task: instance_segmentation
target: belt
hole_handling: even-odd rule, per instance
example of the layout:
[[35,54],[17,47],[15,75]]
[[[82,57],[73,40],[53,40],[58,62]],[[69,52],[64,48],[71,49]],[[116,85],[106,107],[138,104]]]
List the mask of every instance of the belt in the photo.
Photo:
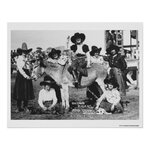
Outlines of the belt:
[[85,54],[81,54],[79,53],[75,55],[78,57],[86,57],[86,55]]

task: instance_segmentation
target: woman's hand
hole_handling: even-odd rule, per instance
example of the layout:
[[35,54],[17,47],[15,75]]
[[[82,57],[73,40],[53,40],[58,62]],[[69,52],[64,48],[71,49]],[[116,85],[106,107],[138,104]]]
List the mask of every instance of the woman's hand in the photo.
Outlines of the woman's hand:
[[111,111],[113,111],[115,106],[116,105],[112,104],[111,109]]
[[91,66],[89,62],[87,65],[87,68],[90,68]]
[[95,109],[96,112],[99,108],[99,106],[96,106]]
[[32,79],[28,76],[24,77],[27,79]]
[[107,73],[109,76],[111,68],[110,66],[107,70]]
[[45,107],[41,108],[45,111],[48,109]]
[[50,111],[51,111],[53,107],[50,106],[48,109]]

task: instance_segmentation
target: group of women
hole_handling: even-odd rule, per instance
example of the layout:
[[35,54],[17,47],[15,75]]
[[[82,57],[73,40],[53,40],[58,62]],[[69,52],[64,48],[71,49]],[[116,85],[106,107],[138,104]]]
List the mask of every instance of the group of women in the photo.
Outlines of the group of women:
[[[100,56],[100,54],[101,48],[95,47],[97,46],[92,46],[92,50],[90,52],[88,44],[84,44],[85,36],[83,33],[75,33],[71,38],[73,45],[69,48],[73,51],[75,59],[73,60],[68,69],[69,73],[73,76],[74,80],[74,86],[79,88],[81,85],[81,80],[82,76],[88,77],[87,70],[87,68],[91,67],[91,63],[103,63],[104,59],[108,61],[110,66],[109,73],[110,76],[107,78],[111,78],[114,77],[119,85],[119,89],[123,95],[126,95],[125,90],[125,84],[124,80],[123,75],[124,70],[127,68],[126,63],[124,59],[119,53],[119,49],[117,46],[113,45],[107,49],[107,56],[105,57]],[[33,89],[30,67],[26,59],[28,58],[26,57],[32,50],[33,49],[28,49],[26,43],[22,43],[22,48],[17,48],[17,52],[19,55],[17,61],[17,70],[18,68],[14,89],[13,98],[17,100],[17,107],[16,112],[18,112],[23,111],[28,112],[28,101],[35,98]],[[39,97],[39,101],[38,99],[39,104],[44,110],[53,108],[56,103],[57,103],[57,99],[56,94],[54,90],[52,90],[51,86],[55,81],[54,82],[52,78],[47,78],[40,84],[43,88],[41,92],[40,90]],[[59,53],[54,50],[54,52],[49,55],[49,58],[53,60],[57,60],[60,55],[60,51]],[[52,101],[51,106],[49,107],[45,107],[44,103],[48,101]]]

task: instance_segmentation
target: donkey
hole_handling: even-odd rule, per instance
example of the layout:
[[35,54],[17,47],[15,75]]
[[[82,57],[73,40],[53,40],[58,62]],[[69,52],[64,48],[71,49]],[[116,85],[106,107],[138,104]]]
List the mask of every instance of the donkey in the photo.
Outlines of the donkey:
[[[62,60],[61,62],[63,63],[53,63],[46,61],[48,60],[43,60],[43,61],[39,63],[39,65],[34,66],[32,73],[32,78],[39,79],[37,78],[41,77],[44,73],[52,77],[61,88],[59,89],[61,90],[62,106],[66,108],[67,109],[69,109],[69,86],[75,88],[75,86],[73,84],[74,79],[73,79],[72,75],[68,72],[69,62],[69,58],[66,60]],[[103,64],[92,64],[90,68],[86,69],[88,70],[88,77],[83,77],[80,88],[85,88],[89,86],[95,81],[97,80],[102,89],[104,88],[104,84],[103,81],[106,77],[107,75],[107,71],[108,65],[105,61]]]

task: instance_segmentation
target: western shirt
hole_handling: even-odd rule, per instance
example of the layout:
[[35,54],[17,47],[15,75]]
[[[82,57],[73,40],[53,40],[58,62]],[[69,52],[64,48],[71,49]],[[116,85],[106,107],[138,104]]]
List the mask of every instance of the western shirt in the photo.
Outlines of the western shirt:
[[56,94],[54,89],[50,89],[50,91],[45,91],[47,90],[43,89],[42,90],[41,89],[39,93],[38,104],[41,106],[39,107],[43,107],[41,108],[45,107],[43,104],[43,102],[48,101],[53,101],[52,108],[57,102]]

